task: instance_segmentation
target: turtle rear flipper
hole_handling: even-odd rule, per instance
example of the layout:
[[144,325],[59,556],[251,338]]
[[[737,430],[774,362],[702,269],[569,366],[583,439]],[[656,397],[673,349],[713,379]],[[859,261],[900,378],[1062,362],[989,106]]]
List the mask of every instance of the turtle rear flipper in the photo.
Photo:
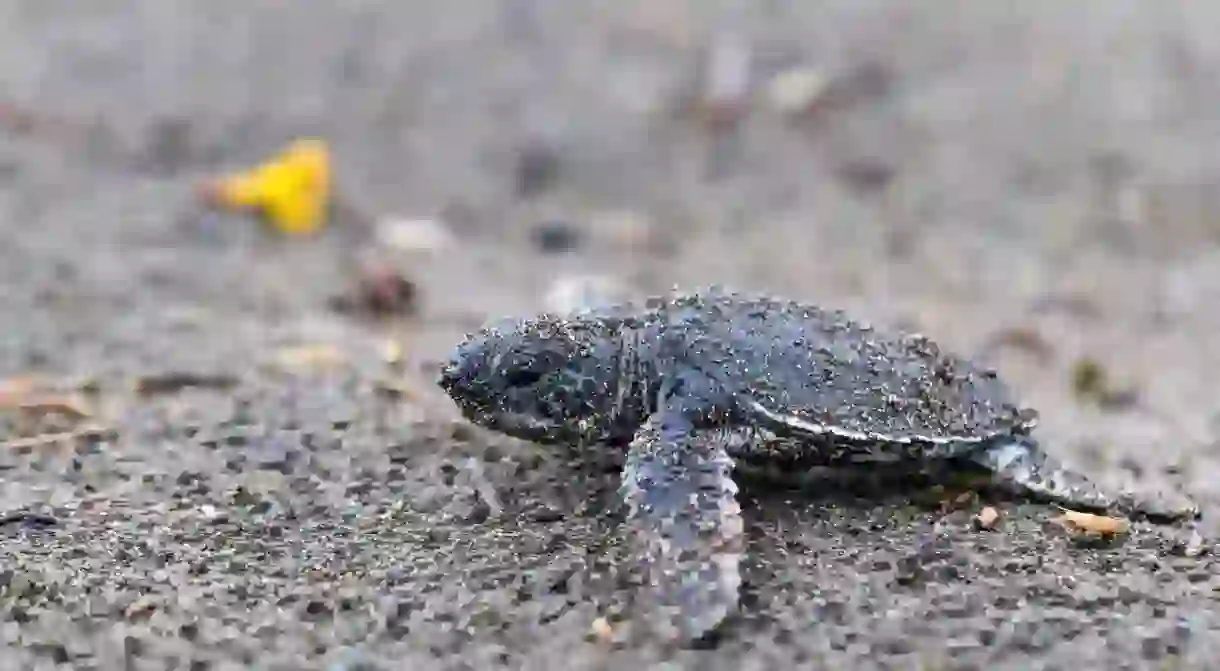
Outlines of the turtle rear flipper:
[[740,582],[739,565],[744,549],[743,525],[735,495],[738,489],[732,479],[733,462],[727,452],[724,429],[697,429],[682,413],[672,409],[659,411],[640,429],[629,448],[621,490],[627,509],[627,526],[647,572],[653,597],[664,613],[661,626],[670,628],[673,636],[688,641],[702,638],[718,626],[737,607]]
[[1014,435],[996,441],[985,449],[972,455],[972,461],[992,472],[999,482],[1018,493],[1052,501],[1066,507],[1160,519],[1176,520],[1197,518],[1200,512],[1195,504],[1184,497],[1161,495],[1154,497],[1141,497],[1128,493],[1108,493],[1086,476],[1071,469],[1046,452],[1032,439],[1026,436]]

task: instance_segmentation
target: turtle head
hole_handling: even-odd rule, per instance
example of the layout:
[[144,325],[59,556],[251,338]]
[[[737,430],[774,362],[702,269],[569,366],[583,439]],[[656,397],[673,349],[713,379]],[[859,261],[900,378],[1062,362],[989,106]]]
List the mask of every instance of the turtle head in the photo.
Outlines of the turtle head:
[[542,443],[604,439],[616,415],[614,409],[621,341],[613,325],[598,320],[575,320],[545,315],[525,321],[501,321],[485,327],[462,342],[442,367],[438,383],[455,402],[465,417],[475,423],[516,437]]

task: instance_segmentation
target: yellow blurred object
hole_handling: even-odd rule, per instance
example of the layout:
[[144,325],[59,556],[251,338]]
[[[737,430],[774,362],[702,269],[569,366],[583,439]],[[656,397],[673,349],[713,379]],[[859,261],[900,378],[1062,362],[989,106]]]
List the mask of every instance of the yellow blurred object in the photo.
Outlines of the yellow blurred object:
[[280,232],[297,235],[313,233],[325,224],[331,185],[328,147],[319,139],[306,138],[295,141],[281,153],[267,162],[248,171],[224,177],[209,188],[208,197],[221,206],[234,209],[256,210]]

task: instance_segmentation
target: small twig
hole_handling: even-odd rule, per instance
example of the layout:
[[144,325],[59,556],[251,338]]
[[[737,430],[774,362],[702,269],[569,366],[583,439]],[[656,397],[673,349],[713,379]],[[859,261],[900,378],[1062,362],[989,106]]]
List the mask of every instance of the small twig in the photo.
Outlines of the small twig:
[[185,371],[172,371],[164,373],[145,375],[137,379],[135,383],[135,389],[138,394],[145,395],[168,394],[177,392],[187,388],[194,388],[224,390],[237,386],[240,382],[236,376],[220,373],[200,373]]
[[[92,415],[82,404],[69,397],[57,398],[33,399],[15,402],[12,407],[21,412],[40,416],[52,414],[60,414],[76,420],[86,419]],[[0,407],[7,408],[11,406],[0,402]]]
[[0,447],[15,450],[27,450],[64,441],[92,437],[99,437],[109,432],[106,427],[90,425],[70,431],[40,434],[28,437],[14,438],[0,442]]

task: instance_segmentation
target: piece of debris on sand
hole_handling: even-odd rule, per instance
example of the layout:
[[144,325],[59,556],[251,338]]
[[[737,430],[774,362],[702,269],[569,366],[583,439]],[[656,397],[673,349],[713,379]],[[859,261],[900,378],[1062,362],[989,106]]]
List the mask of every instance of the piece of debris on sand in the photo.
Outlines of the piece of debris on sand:
[[335,369],[348,363],[348,359],[344,352],[333,345],[324,343],[289,346],[278,349],[267,363],[269,367],[284,372],[294,372]]
[[328,147],[321,139],[305,138],[295,141],[279,154],[264,163],[249,170],[228,175],[204,185],[200,190],[201,199],[210,206],[231,210],[255,213],[278,232],[293,235],[307,235],[317,232],[325,225],[331,198],[331,173]]
[[976,529],[983,530],[992,530],[997,526],[1001,518],[1000,512],[995,507],[987,506],[982,509],[972,518],[972,522]]
[[237,377],[223,373],[214,373],[187,371],[167,371],[143,375],[136,379],[134,385],[136,393],[145,396],[164,394],[172,394],[187,389],[199,389],[228,390],[238,385],[239,381]]
[[547,309],[559,313],[565,313],[593,308],[624,300],[628,296],[626,284],[611,276],[596,274],[564,275],[555,279],[547,290],[543,300]]
[[1099,361],[1089,358],[1085,358],[1076,362],[1072,370],[1072,387],[1078,398],[1091,402],[1104,409],[1111,410],[1125,409],[1138,403],[1138,390],[1133,387],[1115,387],[1105,368]]
[[358,267],[355,286],[346,293],[331,297],[329,301],[330,308],[344,315],[382,318],[397,316],[412,315],[418,312],[420,296],[417,284],[394,268],[382,265],[365,265]]
[[612,642],[614,638],[614,631],[610,623],[603,617],[597,617],[591,624],[589,632],[589,637],[594,641],[601,644],[607,644]]
[[1061,515],[1050,519],[1050,522],[1078,536],[1110,538],[1127,534],[1130,527],[1130,522],[1124,519],[1068,510],[1064,509]]

